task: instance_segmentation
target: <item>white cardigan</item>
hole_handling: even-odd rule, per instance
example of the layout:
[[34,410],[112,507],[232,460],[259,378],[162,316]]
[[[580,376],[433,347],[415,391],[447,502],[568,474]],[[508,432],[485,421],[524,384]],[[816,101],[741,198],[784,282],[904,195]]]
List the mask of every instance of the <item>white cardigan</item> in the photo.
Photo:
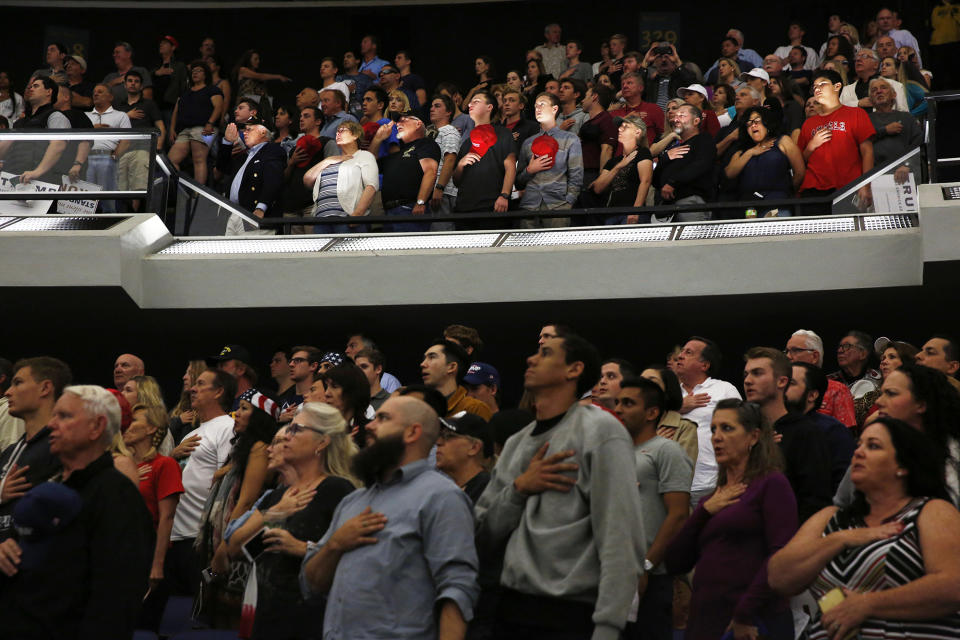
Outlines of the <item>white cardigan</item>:
[[[353,157],[340,163],[337,179],[337,195],[341,208],[349,215],[354,211],[366,186],[372,186],[379,190],[379,180],[377,160],[369,151],[358,150]],[[315,202],[319,194],[321,179],[319,175],[313,186],[313,198]],[[367,215],[369,210],[363,213]]]

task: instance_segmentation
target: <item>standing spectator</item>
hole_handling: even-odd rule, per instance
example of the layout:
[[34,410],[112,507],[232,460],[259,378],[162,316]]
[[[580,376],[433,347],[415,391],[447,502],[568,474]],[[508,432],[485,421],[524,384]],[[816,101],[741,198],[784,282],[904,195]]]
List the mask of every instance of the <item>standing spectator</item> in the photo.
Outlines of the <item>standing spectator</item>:
[[[385,116],[390,99],[386,91],[378,85],[373,85],[364,94],[362,100],[362,110],[363,116],[360,122],[364,132],[364,136],[361,142],[361,148],[365,150],[369,148],[370,143],[381,126],[385,124],[392,124],[392,120]],[[381,144],[379,155],[383,156],[391,152],[395,152],[400,143],[396,136],[396,126],[385,144]]]
[[779,47],[774,51],[774,55],[780,59],[784,65],[788,65],[791,49],[798,46],[802,47],[806,55],[806,59],[802,68],[809,70],[813,70],[817,68],[819,62],[819,58],[817,52],[809,46],[803,45],[803,39],[806,33],[804,26],[800,22],[793,21],[788,26],[788,35],[789,44]]
[[419,100],[417,93],[412,89],[403,86],[400,71],[392,65],[386,64],[381,69],[379,73],[379,85],[387,94],[392,96],[393,92],[399,92],[404,96],[407,103],[403,109],[389,109],[396,112],[402,113],[412,108],[419,109],[422,104]]
[[[879,372],[871,366],[875,355],[873,351],[873,342],[870,336],[862,331],[852,330],[844,335],[837,348],[837,362],[840,368],[827,376],[846,385],[853,396],[856,406],[857,400],[878,389],[880,385],[881,377]],[[857,407],[858,419],[858,424],[862,424],[864,413],[867,407]]]
[[260,53],[254,49],[249,49],[243,53],[234,67],[231,74],[234,83],[237,88],[236,94],[238,98],[248,98],[258,103],[260,116],[266,122],[272,122],[272,106],[266,83],[270,81],[291,82],[291,78],[281,74],[259,72],[261,61]]
[[[700,84],[693,84],[677,90],[677,96],[685,102],[693,105],[700,109],[703,116],[700,128],[701,132],[706,133],[713,137],[719,133],[721,126],[716,114],[710,107],[708,102],[707,89]],[[666,131],[672,128],[672,124],[668,123],[663,128]]]
[[358,70],[362,74],[370,78],[372,83],[377,83],[380,71],[388,62],[378,57],[379,37],[369,34],[362,38],[360,47],[361,63]]
[[560,82],[560,88],[557,96],[560,103],[560,110],[557,116],[557,123],[564,130],[579,136],[580,127],[588,119],[580,104],[587,90],[585,82],[575,79],[568,79]]
[[[843,105],[853,107],[859,106],[868,112],[873,106],[869,96],[869,84],[872,79],[879,76],[880,61],[877,53],[870,49],[862,49],[856,53],[855,64],[855,71],[858,79],[844,87],[840,94],[840,101]],[[887,79],[897,94],[896,101],[896,109],[909,112],[906,89],[897,80]]]
[[765,422],[757,404],[727,398],[719,402],[712,418],[712,443],[718,465],[717,489],[701,501],[667,549],[665,557],[668,572],[683,573],[695,569],[690,615],[685,637],[689,640],[712,640],[731,630],[734,638],[756,638],[762,625],[765,635],[772,638],[794,638],[792,616],[786,600],[777,596],[767,584],[767,560],[786,544],[797,529],[797,506],[790,484],[780,471],[782,464],[772,430]]
[[699,450],[691,486],[691,506],[695,508],[698,501],[715,490],[717,477],[717,464],[711,439],[711,419],[718,402],[725,399],[740,399],[740,394],[732,384],[712,377],[718,372],[721,361],[721,353],[717,344],[706,338],[695,336],[687,340],[677,358],[674,370],[681,385],[683,400],[680,413],[697,424]]
[[606,66],[601,65],[597,73],[603,73],[608,76],[614,89],[619,91],[621,78],[624,66],[624,53],[629,40],[626,35],[618,33],[611,36],[609,40],[609,54],[610,60]]
[[439,339],[429,346],[420,365],[423,384],[440,392],[447,401],[447,410],[444,416],[452,416],[462,411],[475,414],[488,421],[493,414],[486,404],[467,395],[467,390],[461,383],[468,370],[469,358],[465,350],[458,344],[447,339]]
[[350,89],[351,96],[348,111],[359,119],[361,111],[361,101],[364,94],[374,83],[374,79],[367,75],[360,72],[360,60],[353,51],[348,51],[344,53],[342,67],[343,73],[337,75],[336,80],[347,84]]
[[[313,217],[362,217],[367,215],[378,186],[376,158],[369,152],[358,148],[363,134],[363,128],[356,122],[344,122],[337,129],[335,141],[343,154],[326,158],[312,167],[303,175],[302,182],[308,189],[312,189]],[[316,225],[314,233],[348,233],[362,228],[344,223],[333,225]]]
[[495,76],[493,59],[487,55],[481,55],[476,57],[474,64],[474,68],[478,83],[467,93],[467,100],[477,91],[482,90],[491,91]]
[[[689,104],[681,105],[675,114],[674,130],[680,137],[680,144],[660,153],[658,157],[659,162],[654,173],[654,185],[660,189],[660,202],[679,204],[704,203],[712,199],[715,189],[713,183],[713,161],[716,155],[716,146],[708,134],[700,133],[699,129],[702,113],[697,107]],[[678,212],[674,220],[683,222],[711,219],[711,211],[700,212]]]
[[960,391],[960,382],[955,378],[960,367],[960,346],[955,338],[946,334],[939,333],[933,335],[922,347],[915,357],[916,364],[932,368],[942,372],[953,386]]
[[646,77],[646,87],[644,99],[649,102],[655,103],[661,110],[665,110],[667,101],[677,94],[680,88],[694,83],[698,80],[695,75],[683,66],[680,58],[673,44],[653,42],[640,65],[640,70]]
[[68,55],[68,51],[65,45],[61,43],[56,42],[46,45],[44,61],[47,66],[33,72],[30,77],[32,79],[40,77],[52,77],[57,84],[61,84],[66,81],[65,64],[65,60]]
[[[885,165],[920,145],[922,141],[922,132],[916,119],[913,115],[895,109],[896,91],[886,78],[876,78],[870,81],[870,98],[874,108],[869,115],[870,120],[876,131],[873,146],[876,165]],[[909,170],[905,168],[904,177]]]
[[[739,196],[740,200],[751,200],[757,197],[766,198],[790,198],[804,178],[805,166],[800,151],[788,135],[777,135],[780,126],[776,114],[768,108],[752,108],[747,110],[741,119],[738,142],[739,150],[735,152],[725,170],[728,179],[738,179]],[[776,216],[790,216],[790,210],[778,207]],[[766,217],[772,214],[772,210],[764,210],[762,215]]]
[[553,23],[547,25],[544,29],[544,36],[545,40],[544,44],[538,46],[534,49],[541,55],[544,67],[548,73],[554,77],[559,79],[569,66],[568,62],[567,49],[564,45],[560,44],[562,30],[559,24]]
[[[397,123],[397,136],[401,145],[396,153],[390,154],[380,159],[379,165],[383,175],[382,192],[384,212],[387,216],[407,215],[423,216],[428,213],[428,201],[432,196],[436,182],[437,170],[441,156],[438,143],[426,137],[426,129],[422,120],[412,113],[405,113]],[[429,223],[407,223],[385,223],[384,231],[429,231]],[[386,124],[381,126],[370,145],[371,152],[376,156],[382,143],[392,134],[393,124]]]
[[577,79],[585,83],[589,81],[593,78],[592,65],[586,62],[582,62],[580,58],[582,54],[582,45],[580,41],[575,40],[571,40],[566,43],[565,47],[566,69],[556,76],[559,80],[572,79]]
[[477,502],[490,480],[490,474],[487,468],[493,457],[493,439],[486,420],[476,415],[464,412],[455,416],[441,419],[441,427],[436,450],[437,468],[445,473],[468,495],[472,505]]
[[9,73],[6,71],[0,71],[0,114],[11,124],[24,115],[25,107],[23,96],[12,90]]
[[208,56],[201,59],[207,64],[211,72],[211,86],[218,88],[221,92],[223,97],[223,105],[219,127],[226,126],[229,109],[233,99],[232,86],[229,79],[223,75],[223,69],[222,60],[216,56]]
[[24,435],[24,421],[9,414],[9,401],[5,394],[11,383],[14,372],[12,362],[0,357],[0,453]]
[[800,412],[788,412],[785,403],[785,396],[792,377],[792,366],[785,354],[778,350],[765,347],[754,347],[745,354],[744,380],[743,384],[745,400],[758,405],[766,424],[771,425],[774,432],[780,436],[779,446],[785,461],[783,471],[790,483],[796,500],[800,522],[804,521],[825,506],[830,504],[832,489],[832,480],[829,449],[825,435],[817,424]]
[[[744,55],[739,40],[727,34],[720,42],[720,56],[704,74],[707,84],[726,83],[735,84],[729,81],[740,76],[740,70],[762,67],[762,59],[759,58],[755,61]],[[734,77],[730,76],[732,67],[737,68]],[[726,63],[727,69],[720,69],[721,63]]]
[[172,36],[166,35],[161,38],[158,45],[158,51],[160,58],[160,64],[152,73],[152,83],[155,89],[156,102],[164,115],[164,122],[169,123],[172,112],[178,99],[188,87],[189,81],[188,71],[186,65],[175,58],[175,52],[179,45],[178,41]]
[[901,63],[895,56],[882,57],[881,64],[881,77],[887,80],[895,80],[901,84],[907,93],[908,106],[912,115],[919,117],[926,113],[928,108],[925,98],[929,91],[927,84],[919,69],[908,63]]
[[507,441],[486,490],[476,505],[478,540],[483,546],[506,543],[496,637],[511,640],[523,638],[619,638],[625,624],[638,580],[644,575],[643,558],[648,545],[641,520],[643,509],[635,483],[636,465],[629,436],[620,422],[602,408],[579,405],[577,401],[600,378],[600,358],[595,348],[580,337],[571,334],[546,340],[527,362],[524,387],[536,395],[536,421],[525,427]]
[[322,89],[336,82],[339,69],[334,58],[328,56],[322,59],[320,67],[320,88]]
[[[232,177],[227,171],[231,148],[239,139],[237,125],[232,123],[226,128],[218,157],[218,168],[226,175],[229,182],[228,199],[251,211],[255,217],[263,218],[269,210],[277,208],[283,180],[283,173],[287,158],[280,145],[269,141],[269,131],[256,116],[247,121],[244,131],[247,149],[242,156],[243,162]],[[239,217],[232,214],[227,224],[228,234],[241,232],[243,227]]]
[[[623,155],[611,158],[593,183],[592,190],[598,195],[606,193],[606,205],[610,207],[645,207],[652,179],[653,171],[652,158],[647,144],[646,125],[639,115],[629,115],[621,119],[618,138]],[[631,214],[629,215],[617,215],[607,219],[606,224],[636,224],[641,221],[645,223],[650,221],[650,214]]]
[[381,386],[381,378],[384,372],[385,359],[383,354],[377,349],[370,347],[365,347],[355,354],[354,361],[366,377],[370,387],[369,400],[370,406],[376,412],[390,396],[389,392]]
[[412,59],[408,50],[400,50],[395,55],[394,63],[400,74],[400,86],[407,91],[413,92],[419,105],[427,105],[427,94],[424,81],[422,77],[412,72],[411,67]]
[[154,99],[151,73],[146,68],[134,65],[132,60],[133,56],[133,48],[128,42],[117,42],[113,49],[113,60],[117,70],[106,75],[103,81],[110,89],[113,94],[115,103],[122,103],[126,98],[124,83],[126,73],[132,69],[140,73],[143,80],[142,92],[145,99]]
[[672,633],[673,580],[662,563],[667,546],[679,531],[688,515],[693,464],[679,444],[658,434],[658,425],[665,412],[666,400],[664,392],[655,382],[641,378],[632,377],[623,379],[616,403],[615,413],[624,425],[633,442],[637,477],[645,537],[649,544],[644,561],[644,573],[638,589],[638,607],[634,622],[629,623],[624,633],[624,638],[648,639],[653,640],[670,637]]
[[920,48],[916,39],[909,30],[899,28],[901,23],[898,13],[893,11],[886,7],[882,7],[876,15],[878,43],[881,37],[888,36],[893,39],[897,48],[905,46],[910,47],[917,53],[917,63],[919,67],[923,66],[920,57]]
[[209,152],[209,142],[219,124],[222,110],[226,108],[221,91],[213,86],[210,71],[202,61],[195,61],[190,64],[191,85],[178,100],[173,112],[168,137],[171,146],[168,152],[168,159],[177,169],[189,152],[192,159],[194,178],[199,184],[205,184],[207,177],[207,156]]
[[676,375],[672,370],[663,365],[652,365],[641,372],[641,376],[657,384],[664,391],[666,404],[657,429],[657,435],[676,441],[695,465],[698,457],[699,447],[697,431],[698,425],[680,414],[683,402],[683,393]]
[[458,87],[452,83],[446,82],[437,84],[436,93],[443,95],[447,95],[454,103],[455,113],[451,123],[458,131],[462,137],[468,134],[474,126],[474,121],[468,114],[461,111],[462,99]]
[[349,101],[349,91],[344,83],[336,83],[322,90],[320,94],[320,105],[326,121],[320,130],[320,137],[334,138],[340,125],[345,122],[357,122],[356,118],[345,111]]
[[94,85],[90,82],[84,79],[83,75],[87,69],[87,64],[84,58],[78,55],[74,55],[64,58],[64,67],[67,79],[66,82],[71,92],[71,107],[78,109],[89,109],[93,104],[92,96]]
[[[842,85],[839,75],[835,71],[825,70],[814,75],[813,95],[819,107],[819,113],[808,117],[804,123],[797,143],[808,166],[800,191],[801,196],[819,196],[831,193],[856,179],[873,168],[874,160],[872,141],[875,130],[864,110],[841,104],[839,96]],[[860,190],[863,195],[869,197],[868,191]]]
[[501,385],[499,372],[492,365],[481,362],[473,362],[462,380],[469,396],[486,404],[494,415],[500,411],[499,402],[500,389]]
[[[932,7],[930,22],[932,29],[929,42],[930,67],[938,79],[938,85],[942,87],[951,87],[956,86],[956,76],[955,63],[960,53],[960,23],[957,19],[956,8],[952,2],[944,1]],[[912,54],[916,60],[916,48],[912,48]]]
[[[101,137],[94,140],[88,159],[89,163],[86,176],[87,181],[100,185],[104,190],[113,191],[117,189],[117,159],[129,146],[129,141]],[[131,123],[127,114],[112,107],[113,95],[106,84],[98,84],[94,89],[94,109],[86,114],[94,128],[131,128]],[[102,211],[108,213],[116,212],[116,200],[99,200],[99,206]]]
[[516,173],[517,160],[512,137],[507,129],[491,124],[491,120],[496,111],[495,103],[489,93],[481,91],[476,93],[469,103],[469,113],[474,125],[462,143],[454,176],[458,191],[456,208],[458,212],[493,211],[502,213],[507,211]]
[[582,108],[588,118],[583,124],[579,132],[583,156],[584,174],[584,184],[587,188],[581,191],[580,199],[583,207],[601,206],[602,201],[591,187],[601,171],[613,156],[613,152],[617,146],[618,130],[608,109],[613,93],[608,87],[595,86],[587,90],[582,103]]
[[365,428],[374,414],[369,411],[370,387],[365,373],[355,364],[345,361],[325,371],[321,376],[324,389],[324,402],[337,409],[345,419],[347,431],[351,434],[358,447],[363,448],[367,441]]
[[504,91],[502,99],[503,103],[500,113],[500,125],[512,132],[515,151],[519,154],[520,149],[525,140],[537,134],[539,127],[536,121],[528,120],[525,116],[526,97],[519,91],[509,88]]
[[625,102],[624,107],[611,111],[611,116],[618,117],[624,117],[630,115],[639,115],[646,124],[648,146],[652,145],[664,133],[664,112],[655,104],[643,101],[644,91],[644,81],[641,74],[634,72],[624,72],[622,77],[621,92]]
[[[855,428],[857,424],[853,398],[848,387],[838,380],[828,377],[828,385],[822,396],[822,401],[817,409],[821,413],[833,417],[849,428]],[[807,363],[822,368],[824,351],[822,339],[815,332],[803,329],[799,329],[793,333],[787,342],[784,352],[793,363]]]
[[[438,415],[424,402],[409,395],[388,399],[370,425],[372,444],[354,457],[354,467],[367,487],[345,497],[335,510],[330,527],[318,543],[307,549],[299,577],[304,594],[328,593],[323,632],[326,638],[358,638],[384,634],[400,638],[462,637],[477,600],[477,557],[473,537],[474,524],[468,496],[429,465],[428,455],[439,435]],[[403,598],[397,598],[395,572],[382,570],[386,566],[396,567],[405,576]],[[368,602],[380,602],[384,605],[370,608]]]
[[[167,136],[163,116],[155,103],[142,97],[142,79],[137,72],[130,70],[125,77],[125,87],[127,94],[127,100],[116,107],[119,111],[126,113],[133,128],[156,128],[160,131],[157,140],[157,152],[162,151]],[[117,182],[120,191],[146,189],[147,183],[151,150],[136,145],[129,148],[119,159],[117,165],[118,177]],[[143,200],[135,200],[130,202],[133,211],[139,211],[143,205]]]
[[[431,125],[429,133],[439,146],[441,153],[437,171],[437,178],[430,202],[431,211],[441,215],[450,215],[456,209],[457,189],[453,181],[453,176],[461,143],[461,136],[451,122],[455,108],[451,99],[441,94],[434,97],[430,106],[430,115]],[[434,222],[430,228],[435,231],[454,230],[453,222]]]
[[[143,597],[147,590],[154,544],[150,514],[133,484],[113,467],[113,461],[107,450],[120,431],[120,407],[110,392],[96,385],[68,386],[57,402],[50,424],[50,453],[58,457],[63,469],[61,481],[45,483],[23,497],[15,513],[20,527],[17,540],[9,539],[0,545],[0,568],[5,576],[0,594],[0,607],[5,635],[18,638],[52,638],[65,634],[78,638],[131,638]],[[51,524],[51,505],[65,522]]]
[[[581,144],[577,136],[557,126],[556,117],[559,110],[559,101],[552,94],[544,93],[537,96],[535,106],[536,117],[541,127],[541,135],[529,138],[523,143],[518,164],[517,187],[524,190],[520,203],[522,209],[534,211],[572,209],[582,187],[583,174]],[[521,220],[521,226],[527,228],[570,226],[570,217]]]
[[[74,160],[69,151],[67,142],[62,140],[51,140],[46,145],[27,143],[14,144],[11,140],[0,141],[0,158],[4,163],[3,167],[5,171],[20,175],[21,182],[27,184],[34,179],[41,179],[59,184],[61,176],[68,174]],[[71,123],[65,115],[55,109],[55,103],[59,95],[59,87],[49,76],[32,79],[25,93],[25,99],[30,108],[30,114],[18,119],[13,125],[13,129],[24,128],[71,129]]]

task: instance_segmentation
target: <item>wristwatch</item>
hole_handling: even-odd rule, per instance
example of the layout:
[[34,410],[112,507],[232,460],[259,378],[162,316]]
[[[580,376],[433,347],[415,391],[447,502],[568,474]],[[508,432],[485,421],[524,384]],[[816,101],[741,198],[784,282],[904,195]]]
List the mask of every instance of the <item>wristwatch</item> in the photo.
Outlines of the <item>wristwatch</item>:
[[417,198],[416,203],[418,206],[425,205],[426,203],[426,201],[422,199],[418,199]]
[[649,572],[653,570],[654,566],[652,562],[648,559],[644,557],[644,570],[645,572]]
[[508,200],[510,199],[510,194],[508,193],[501,193],[498,196]]

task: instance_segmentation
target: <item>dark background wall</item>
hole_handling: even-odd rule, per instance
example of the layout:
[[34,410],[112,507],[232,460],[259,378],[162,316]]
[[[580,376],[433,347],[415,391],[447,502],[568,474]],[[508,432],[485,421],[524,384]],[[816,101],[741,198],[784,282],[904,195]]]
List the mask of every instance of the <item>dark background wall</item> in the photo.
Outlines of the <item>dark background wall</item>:
[[[426,78],[429,90],[440,80],[452,80],[467,89],[474,84],[473,61],[480,53],[494,56],[499,75],[522,65],[526,49],[542,43],[543,25],[556,21],[564,27],[563,39],[582,39],[587,62],[599,60],[599,41],[621,31],[630,37],[630,49],[639,48],[650,34],[643,33],[667,24],[677,32],[679,55],[707,68],[718,55],[719,41],[728,27],[739,27],[746,33],[746,46],[764,55],[785,42],[789,19],[802,19],[808,26],[808,45],[818,48],[825,38],[827,15],[838,12],[862,31],[863,23],[878,10],[880,3],[810,1],[793,3],[728,3],[691,0],[682,4],[545,1],[505,2],[478,4],[293,9],[272,7],[268,0],[259,9],[176,10],[138,9],[89,9],[79,0],[69,9],[11,7],[3,10],[4,37],[0,40],[0,68],[12,72],[14,86],[21,90],[31,72],[42,65],[45,42],[60,38],[88,59],[88,79],[96,81],[114,69],[110,55],[115,41],[127,40],[135,47],[135,63],[151,68],[157,64],[157,38],[170,33],[182,43],[178,57],[187,61],[196,56],[202,37],[214,36],[227,71],[248,47],[261,50],[263,71],[283,73],[293,78],[291,85],[270,84],[271,94],[288,101],[302,87],[317,82],[320,58],[330,55],[339,60],[349,47],[357,48],[365,32],[381,36],[381,57],[391,59],[398,48],[411,50],[415,71]],[[893,2],[890,7],[901,10],[906,26],[925,44],[930,0],[916,3]],[[650,14],[674,11],[672,15],[658,17]]]
[[[479,359],[495,364],[501,372],[507,405],[519,399],[526,356],[533,354],[541,325],[550,321],[567,323],[597,345],[604,357],[622,356],[640,365],[663,361],[666,353],[693,333],[718,340],[725,358],[720,376],[738,385],[742,374],[742,355],[751,345],[782,347],[794,329],[815,329],[825,341],[827,371],[836,369],[835,346],[847,330],[855,328],[921,345],[933,331],[960,332],[953,313],[960,262],[927,266],[924,287],[876,289],[754,296],[681,297],[657,299],[502,304],[315,309],[300,307],[234,310],[139,310],[120,289],[0,289],[0,313],[4,319],[0,342],[0,355],[9,359],[44,354],[63,358],[71,364],[77,381],[111,385],[113,361],[123,351],[140,355],[171,399],[179,393],[181,377],[188,359],[215,355],[225,343],[240,343],[250,348],[262,376],[269,376],[267,363],[277,345],[308,344],[341,351],[349,334],[361,328],[374,336],[387,356],[387,369],[406,383],[419,382],[419,364],[426,346],[451,322],[476,327],[487,344]],[[657,277],[653,274],[597,273],[597,278]],[[296,277],[291,275],[291,301],[296,299]],[[747,277],[763,277],[761,268]],[[430,274],[424,274],[424,286],[430,286]]]

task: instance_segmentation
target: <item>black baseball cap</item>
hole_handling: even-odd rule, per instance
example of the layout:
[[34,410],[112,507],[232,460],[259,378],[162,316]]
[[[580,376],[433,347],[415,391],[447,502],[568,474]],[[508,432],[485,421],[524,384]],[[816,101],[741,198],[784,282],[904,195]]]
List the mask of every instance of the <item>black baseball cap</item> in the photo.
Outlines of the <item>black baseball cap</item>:
[[441,428],[459,435],[473,437],[483,442],[483,453],[485,457],[491,457],[494,453],[492,433],[484,419],[472,413],[462,411],[452,416],[440,418]]
[[235,359],[249,365],[252,361],[250,353],[246,348],[241,345],[235,344],[226,344],[218,355],[206,357],[206,361],[208,366],[214,367],[223,362]]

